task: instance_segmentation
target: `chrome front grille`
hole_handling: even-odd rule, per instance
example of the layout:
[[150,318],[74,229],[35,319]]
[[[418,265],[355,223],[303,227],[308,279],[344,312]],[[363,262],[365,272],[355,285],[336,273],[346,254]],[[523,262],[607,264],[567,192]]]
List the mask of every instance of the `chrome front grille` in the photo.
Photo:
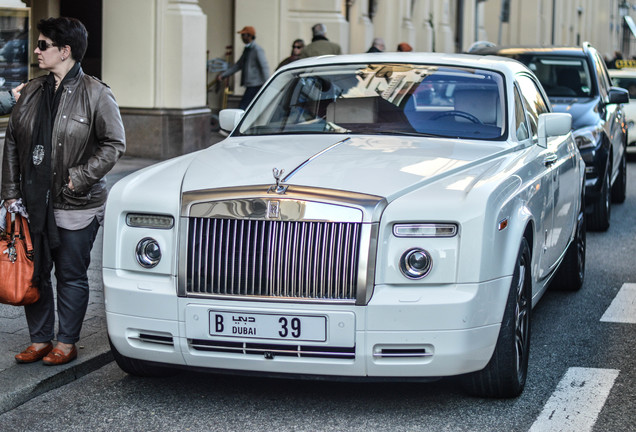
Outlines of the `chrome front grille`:
[[216,295],[328,300],[356,300],[360,250],[361,224],[353,222],[323,222],[235,219],[196,217],[188,217],[186,295]]

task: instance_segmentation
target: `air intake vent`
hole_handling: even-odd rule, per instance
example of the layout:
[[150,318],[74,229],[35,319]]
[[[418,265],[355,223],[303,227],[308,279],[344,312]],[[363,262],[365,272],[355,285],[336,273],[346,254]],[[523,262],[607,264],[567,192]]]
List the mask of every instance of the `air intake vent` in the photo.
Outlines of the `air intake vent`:
[[433,347],[429,345],[421,346],[388,346],[375,346],[373,355],[375,359],[423,359],[433,357]]
[[144,332],[140,332],[138,336],[136,337],[129,336],[129,339],[136,340],[141,342],[157,344],[169,346],[174,346],[173,336],[165,334],[153,334]]

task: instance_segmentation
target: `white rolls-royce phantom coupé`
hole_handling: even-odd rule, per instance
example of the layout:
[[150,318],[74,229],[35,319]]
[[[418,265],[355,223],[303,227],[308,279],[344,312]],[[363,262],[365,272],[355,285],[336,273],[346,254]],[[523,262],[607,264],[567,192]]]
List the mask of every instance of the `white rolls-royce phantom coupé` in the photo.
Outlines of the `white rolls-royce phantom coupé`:
[[376,53],[312,58],[295,62],[276,72],[246,111],[231,109],[220,112],[221,127],[230,133],[225,140],[208,148],[148,167],[114,184],[108,201],[104,231],[103,270],[108,331],[115,360],[124,371],[136,375],[156,375],[180,368],[293,377],[419,379],[459,376],[470,394],[509,398],[521,394],[527,378],[532,308],[549,286],[576,291],[583,283],[585,263],[584,164],[570,132],[571,115],[552,112],[550,102],[532,72],[517,61],[496,57],[416,53]]

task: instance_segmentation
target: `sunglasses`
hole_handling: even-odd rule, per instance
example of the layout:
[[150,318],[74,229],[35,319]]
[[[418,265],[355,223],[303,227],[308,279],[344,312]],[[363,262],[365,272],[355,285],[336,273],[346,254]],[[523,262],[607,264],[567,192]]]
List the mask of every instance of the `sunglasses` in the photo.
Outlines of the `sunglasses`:
[[301,49],[304,47],[299,45],[295,45],[291,48],[296,49]]
[[55,45],[56,44],[49,44],[47,41],[43,40],[38,40],[36,45],[39,50],[41,51],[45,51],[49,48]]

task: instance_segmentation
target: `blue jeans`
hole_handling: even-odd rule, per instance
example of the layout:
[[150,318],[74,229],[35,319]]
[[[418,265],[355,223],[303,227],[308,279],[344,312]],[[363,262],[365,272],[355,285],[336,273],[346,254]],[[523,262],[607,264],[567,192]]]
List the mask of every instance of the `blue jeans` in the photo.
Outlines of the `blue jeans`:
[[[79,230],[69,230],[58,228],[60,240],[60,246],[52,251],[53,261],[55,268],[57,299],[57,309],[59,324],[57,342],[72,344],[78,341],[82,325],[87,309],[89,297],[89,289],[87,272],[90,262],[90,253],[99,228],[99,222],[95,217],[89,226]],[[40,285],[40,299],[34,304],[25,306],[25,313],[32,343],[48,342],[54,339],[55,310],[52,284],[50,278]]]

